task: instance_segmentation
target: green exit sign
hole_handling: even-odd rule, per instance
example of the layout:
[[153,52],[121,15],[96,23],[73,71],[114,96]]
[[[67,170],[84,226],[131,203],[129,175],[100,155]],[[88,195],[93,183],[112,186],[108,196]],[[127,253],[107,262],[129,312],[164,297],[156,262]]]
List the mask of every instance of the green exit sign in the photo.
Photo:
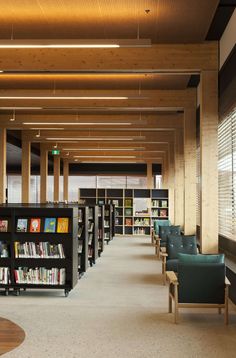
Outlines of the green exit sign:
[[59,155],[60,154],[60,150],[52,150],[52,155]]

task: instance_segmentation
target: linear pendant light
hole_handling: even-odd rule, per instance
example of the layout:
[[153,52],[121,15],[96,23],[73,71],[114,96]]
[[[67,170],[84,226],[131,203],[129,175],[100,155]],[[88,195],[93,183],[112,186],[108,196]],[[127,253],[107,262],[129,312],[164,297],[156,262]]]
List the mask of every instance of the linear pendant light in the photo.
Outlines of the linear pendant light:
[[47,48],[51,49],[58,48],[108,48],[131,47],[150,47],[151,43],[150,39],[113,39],[109,40],[99,39],[67,39],[61,40],[51,39],[33,40],[27,39],[29,40],[0,40],[0,48]]
[[27,125],[34,126],[34,125],[39,126],[45,126],[49,125],[50,126],[55,125],[72,126],[91,125],[96,125],[103,126],[107,125],[110,126],[114,126],[118,125],[120,126],[122,125],[127,126],[132,125],[132,123],[124,122],[101,122],[97,121],[99,122],[66,122],[68,123],[62,122],[51,122],[53,123],[47,122],[23,122],[23,125]]

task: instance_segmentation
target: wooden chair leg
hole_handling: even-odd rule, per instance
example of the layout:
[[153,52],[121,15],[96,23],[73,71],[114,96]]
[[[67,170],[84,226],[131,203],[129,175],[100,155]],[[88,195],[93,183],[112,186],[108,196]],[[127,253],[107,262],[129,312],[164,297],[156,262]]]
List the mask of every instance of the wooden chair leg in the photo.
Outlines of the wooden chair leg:
[[222,310],[219,306],[218,311],[218,313],[221,314],[222,312]]
[[228,326],[229,321],[228,318],[228,298],[225,303],[224,320],[226,326],[227,324]]
[[169,313],[172,313],[172,298],[170,292],[171,287],[170,286],[172,284],[169,284],[169,309]]
[[175,295],[175,319],[174,317],[175,324],[178,324],[179,315],[178,308],[178,288],[176,284],[174,287],[174,293],[175,291],[174,297]]

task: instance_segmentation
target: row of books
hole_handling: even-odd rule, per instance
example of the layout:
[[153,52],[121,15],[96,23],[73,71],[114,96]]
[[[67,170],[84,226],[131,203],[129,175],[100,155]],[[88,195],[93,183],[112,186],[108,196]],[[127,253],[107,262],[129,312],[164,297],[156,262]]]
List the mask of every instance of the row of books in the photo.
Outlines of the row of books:
[[42,225],[42,219],[40,218],[33,218],[29,219],[25,218],[18,218],[17,221],[17,226],[16,231],[19,232],[26,232],[37,233],[41,232],[52,233],[58,232],[56,233],[68,233],[69,227],[69,218],[45,218],[44,221],[44,225]]
[[81,254],[83,250],[83,240],[79,240],[78,243],[78,253]]
[[51,244],[48,242],[40,242],[36,244],[37,243],[31,242],[26,242],[24,243],[16,242],[14,243],[15,253],[15,257],[18,258],[61,258],[59,259],[65,258],[64,250],[62,244]]
[[104,215],[104,216],[108,216],[109,218],[110,212],[109,210],[105,210]]
[[139,218],[134,220],[134,225],[150,226],[150,219],[148,218]]
[[66,280],[66,272],[65,268],[60,268],[62,269],[57,268],[47,269],[43,267],[35,268],[19,267],[18,269],[14,270],[14,274],[16,283],[19,284],[30,284],[51,285],[64,285]]
[[133,214],[133,209],[131,208],[125,208],[124,213],[125,216],[132,216]]
[[106,227],[110,227],[110,221],[108,220],[104,220],[104,225],[105,229]]
[[6,243],[2,241],[0,241],[0,258],[4,258],[9,257],[9,245]]
[[91,232],[92,232],[94,227],[94,223],[90,221],[88,223],[88,231]]
[[10,275],[9,268],[7,267],[0,267],[0,284],[7,284],[9,283],[9,279]]
[[168,201],[166,200],[152,200],[152,206],[155,207],[160,207],[164,208],[168,207]]
[[134,235],[145,235],[150,233],[148,232],[146,232],[145,228],[138,228],[134,229]]
[[83,230],[83,226],[79,226],[81,227],[78,227],[78,238],[80,238],[82,234]]
[[168,216],[168,214],[167,209],[152,209],[152,216],[160,217],[164,217]]

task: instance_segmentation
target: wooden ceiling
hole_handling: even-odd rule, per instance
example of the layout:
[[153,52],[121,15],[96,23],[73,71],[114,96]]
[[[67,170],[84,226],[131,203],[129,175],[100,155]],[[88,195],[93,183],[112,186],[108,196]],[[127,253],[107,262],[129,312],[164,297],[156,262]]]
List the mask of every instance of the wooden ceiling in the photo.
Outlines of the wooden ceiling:
[[[163,71],[155,59],[161,52],[154,44],[202,43],[205,39],[218,4],[219,0],[158,0],[137,1],[133,0],[118,1],[112,0],[37,0],[9,0],[1,3],[0,22],[0,39],[26,39],[30,40],[45,39],[150,39],[155,49],[119,49],[115,51],[100,49],[93,52],[67,49],[54,50],[0,49],[0,89],[0,125],[12,129],[25,131],[24,138],[28,138],[33,142],[44,143],[50,150],[56,145],[63,150],[65,142],[69,144],[69,150],[62,151],[62,157],[68,157],[71,161],[132,162],[162,162],[168,150],[168,143],[173,140],[173,131],[183,126],[183,108],[192,106],[196,101],[196,90],[187,88],[191,75],[199,73],[194,56],[199,47],[185,48],[181,55],[177,48],[172,51],[172,46],[162,49],[162,68],[168,60],[170,70]],[[193,59],[191,69],[179,71],[170,57],[172,53],[177,55],[177,61],[183,61],[188,55]],[[199,60],[214,66],[215,46],[209,49],[209,58],[203,58],[204,48],[199,50]],[[127,148],[126,159],[123,148]],[[47,138],[58,138],[51,141]],[[112,154],[109,159],[109,150]],[[98,97],[111,97],[103,99]],[[127,56],[127,62],[123,56]]]

